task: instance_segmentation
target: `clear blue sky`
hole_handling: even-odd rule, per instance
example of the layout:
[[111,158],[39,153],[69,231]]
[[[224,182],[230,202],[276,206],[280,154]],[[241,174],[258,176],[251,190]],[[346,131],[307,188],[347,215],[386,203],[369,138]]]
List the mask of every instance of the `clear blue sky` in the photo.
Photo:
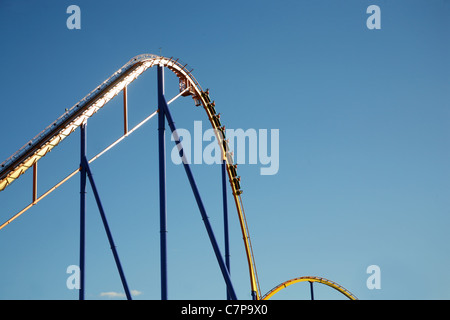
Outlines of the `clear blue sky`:
[[[275,176],[260,176],[260,165],[239,165],[244,200],[262,293],[288,279],[308,275],[324,277],[344,286],[361,299],[449,299],[450,153],[450,44],[450,1],[325,0],[317,1],[134,1],[22,1],[0,0],[0,94],[1,98],[0,157],[3,161],[129,60],[144,52],[179,58],[190,65],[203,88],[209,88],[226,128],[280,129],[280,169]],[[134,299],[160,299],[157,125],[156,118],[91,165],[130,288],[141,292]],[[78,175],[0,232],[0,299],[78,299],[78,292],[66,288],[67,266],[78,264],[79,220],[79,179]],[[225,286],[183,169],[168,161],[167,176],[168,204],[169,299],[225,299]],[[88,186],[86,299],[109,299],[100,293],[123,291],[96,205]],[[39,192],[45,191],[76,168],[79,162],[79,130],[39,162]],[[93,156],[121,135],[122,127],[120,96],[93,117],[88,123],[88,155]],[[212,165],[193,165],[193,170],[218,241],[223,251],[220,167]],[[129,87],[130,127],[156,109],[156,71],[151,69]],[[235,211],[231,210],[231,276],[239,299],[250,299],[250,287],[242,240]],[[30,171],[0,194],[1,223],[28,204],[32,196]],[[184,97],[170,106],[178,127],[192,130],[195,120],[201,120],[206,129],[206,114],[194,106],[192,99]],[[309,285],[300,283],[273,296],[282,299],[309,299]],[[81,7],[81,30],[66,29],[67,7],[73,3]],[[375,264],[381,268],[381,290],[368,290],[366,267]],[[368,30],[366,7],[374,4],[381,8],[381,30]],[[342,298],[326,286],[316,285],[316,298]],[[167,95],[170,99],[177,91],[177,81],[167,74]],[[173,150],[170,138],[166,149]]]

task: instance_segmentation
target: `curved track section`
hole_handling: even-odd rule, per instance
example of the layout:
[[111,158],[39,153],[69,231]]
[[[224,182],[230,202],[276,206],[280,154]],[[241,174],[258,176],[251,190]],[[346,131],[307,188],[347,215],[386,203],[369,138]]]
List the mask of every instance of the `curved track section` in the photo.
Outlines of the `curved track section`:
[[[158,65],[169,69],[176,74],[179,80],[180,96],[191,96],[197,106],[202,105],[215,132],[223,154],[238,215],[246,252],[252,292],[256,299],[260,299],[260,293],[253,254],[246,220],[241,197],[240,178],[237,174],[225,135],[225,128],[220,121],[220,115],[216,113],[214,101],[210,99],[208,90],[204,91],[188,69],[176,59],[149,54],[143,54],[133,58],[121,68],[41,132],[0,165],[0,192],[6,188],[74,131],[89,118],[104,106],[145,71],[153,66]],[[1,227],[12,221],[11,219]],[[70,175],[74,175],[77,171]]]
[[320,277],[303,276],[303,277],[295,278],[284,282],[280,284],[272,289],[262,297],[261,296],[261,300],[268,300],[274,295],[281,290],[293,284],[301,282],[316,282],[324,284],[338,291],[344,295],[351,300],[358,300],[352,293],[343,287],[336,283],[330,280]]

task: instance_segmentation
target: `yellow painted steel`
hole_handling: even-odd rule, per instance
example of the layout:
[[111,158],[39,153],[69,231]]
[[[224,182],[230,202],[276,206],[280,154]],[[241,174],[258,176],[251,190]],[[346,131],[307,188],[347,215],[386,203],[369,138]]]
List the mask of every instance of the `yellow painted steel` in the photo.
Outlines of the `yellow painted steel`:
[[224,138],[216,124],[213,118],[215,115],[211,113],[210,109],[208,106],[209,102],[205,100],[202,94],[200,94],[202,104],[207,114],[212,126],[215,130],[216,138],[221,148],[224,160],[226,160],[226,167],[229,180],[232,189],[232,193],[237,211],[241,231],[243,238],[250,278],[251,289],[256,295],[256,300],[259,300],[261,295],[258,284],[257,279],[256,266],[255,266],[253,253],[251,247],[247,224],[240,197],[241,191],[237,190],[236,186],[233,182],[233,174],[230,168],[233,164],[232,159],[228,151],[224,147]]
[[[77,174],[81,170],[78,168],[75,170],[59,182],[40,196],[33,199],[33,202],[28,205],[9,219],[0,225],[0,230],[6,226],[28,210],[50,194],[71,178]],[[91,159],[89,160],[89,164],[96,160],[120,142],[131,134],[149,120],[158,113],[155,111],[132,129],[111,144]]]
[[10,172],[6,178],[0,181],[0,191],[4,190],[7,186],[13,182],[27,170],[34,165],[37,161],[43,157],[49,152],[64,139],[67,135],[60,134],[62,135],[55,137],[38,150]]
[[321,277],[303,276],[305,277],[300,277],[289,280],[284,282],[272,289],[261,298],[261,300],[267,300],[269,299],[278,292],[287,287],[293,284],[301,282],[316,282],[324,284],[338,291],[344,295],[351,300],[357,300],[359,299],[346,289],[340,285],[330,280]]
[[[136,79],[145,71],[155,65],[159,65],[167,68],[176,74],[180,81],[180,92],[182,88],[183,96],[191,95],[195,101],[199,101],[203,106],[206,111],[212,126],[215,130],[217,140],[223,152],[224,157],[226,161],[226,166],[240,224],[249,269],[251,289],[256,295],[256,299],[260,299],[261,295],[258,284],[255,263],[241,197],[242,191],[237,188],[234,182],[235,177],[230,168],[233,164],[232,158],[226,147],[223,136],[219,134],[220,130],[217,126],[214,120],[215,114],[212,113],[209,107],[209,102],[205,100],[201,86],[189,71],[178,60],[159,56],[145,54],[133,58],[125,65],[83,99],[79,102],[87,100],[90,105],[83,113],[77,116],[74,120],[62,127],[45,143],[40,147],[26,153],[26,158],[9,170],[6,176],[0,180],[0,192],[4,189],[49,152],[78,127],[113,98],[128,85]],[[50,193],[78,172],[78,168],[54,187],[38,198],[17,214],[0,226],[0,230]],[[90,95],[97,90],[102,94],[93,101],[89,100]]]

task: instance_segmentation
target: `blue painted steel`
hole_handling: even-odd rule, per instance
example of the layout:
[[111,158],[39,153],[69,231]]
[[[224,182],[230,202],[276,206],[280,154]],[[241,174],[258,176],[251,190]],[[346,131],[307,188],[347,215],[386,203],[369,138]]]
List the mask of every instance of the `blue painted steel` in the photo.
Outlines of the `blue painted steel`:
[[168,300],[167,285],[167,225],[166,202],[166,170],[165,166],[166,162],[165,137],[165,116],[163,104],[165,99],[164,96],[164,72],[163,67],[159,66],[157,68],[158,103],[158,130],[159,152],[159,177],[160,199],[160,243],[161,287],[161,300]]
[[79,261],[80,277],[79,300],[84,300],[85,298],[84,292],[85,288],[85,210],[86,188],[86,172],[85,167],[82,160],[86,158],[86,123],[80,126],[80,166],[81,170],[80,171],[80,254]]
[[85,168],[88,177],[93,191],[94,195],[102,220],[108,239],[119,273],[125,292],[127,299],[130,300],[132,299],[125,277],[114,242],[111,232],[109,228],[105,213],[98,193],[92,173],[90,169],[88,161],[86,157],[82,160],[82,164]]
[[[226,160],[223,160],[221,168],[222,168],[222,180],[223,200],[223,204],[224,226],[224,233],[225,255],[225,263],[229,274],[230,272],[230,261],[229,238],[228,217],[227,194],[226,171]],[[227,289],[227,300],[230,300],[230,296]]]
[[173,135],[174,139],[179,151],[182,162],[195,197],[198,206],[205,226],[211,243],[225,281],[232,300],[237,300],[237,297],[233,287],[229,273],[225,264],[214,234],[207,215],[191,170],[189,164],[186,160],[184,153],[182,149],[182,145],[179,137],[176,132],[176,128],[171,115],[166,101],[163,96],[162,106],[164,107],[164,112]]

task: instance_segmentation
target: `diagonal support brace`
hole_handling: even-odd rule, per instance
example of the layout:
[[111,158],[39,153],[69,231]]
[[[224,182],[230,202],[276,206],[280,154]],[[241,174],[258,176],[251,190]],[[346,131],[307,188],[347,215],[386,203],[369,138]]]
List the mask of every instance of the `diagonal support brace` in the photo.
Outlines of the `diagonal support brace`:
[[[130,300],[132,299],[120,261],[114,241],[108,224],[98,191],[86,156],[82,151],[81,160],[82,173],[85,172],[88,178],[91,185],[98,208],[100,213],[105,230],[107,234],[108,239],[119,273],[125,292],[127,299]],[[85,131],[85,125],[80,129]],[[82,135],[85,140],[85,134],[83,131]],[[83,147],[85,148],[85,144]]]
[[228,292],[232,300],[238,300],[231,281],[230,275],[224,261],[218,245],[203,203],[190,167],[188,162],[186,161],[181,142],[179,137],[176,131],[176,128],[171,115],[167,104],[164,97],[163,97],[161,105],[164,109],[164,113],[168,122],[168,124],[171,130],[180,155],[181,156],[183,165],[185,170],[193,192],[203,220],[206,229],[215,254],[221,270],[223,276],[226,283]]

